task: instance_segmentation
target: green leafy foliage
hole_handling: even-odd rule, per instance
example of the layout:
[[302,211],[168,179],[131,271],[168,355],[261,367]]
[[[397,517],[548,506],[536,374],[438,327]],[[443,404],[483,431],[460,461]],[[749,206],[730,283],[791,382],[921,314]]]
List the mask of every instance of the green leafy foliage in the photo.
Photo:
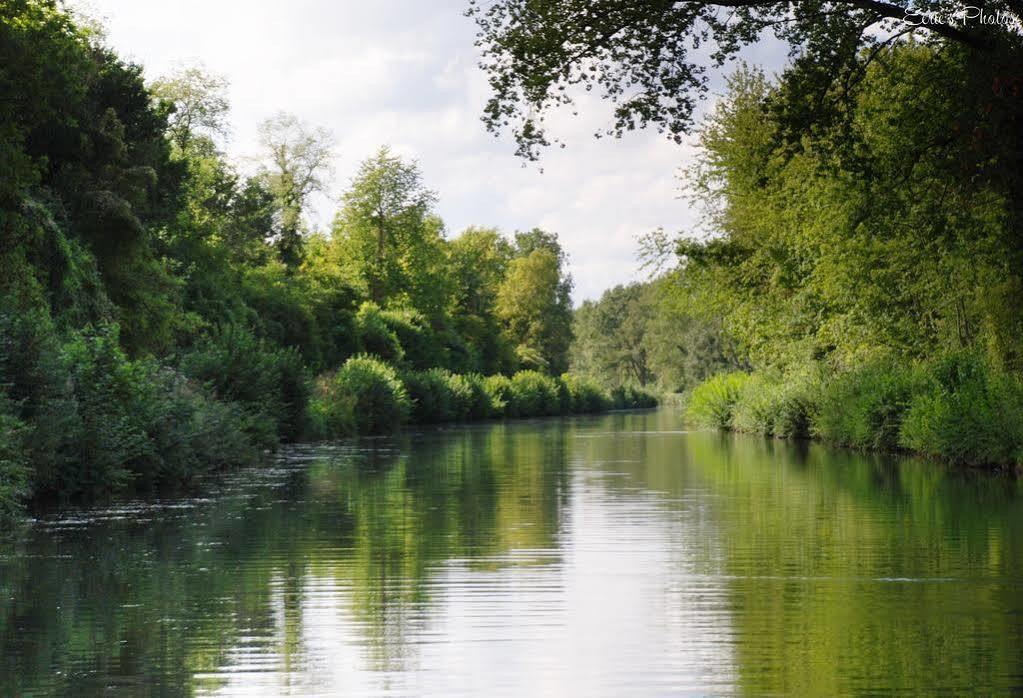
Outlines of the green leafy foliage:
[[902,423],[899,441],[902,446],[923,453],[973,465],[1023,463],[1023,384],[1018,377],[992,366],[989,360],[974,353],[959,352],[938,359],[929,368],[926,378],[913,397]]
[[889,450],[898,447],[900,430],[914,392],[920,382],[920,373],[911,366],[887,359],[869,360],[851,369],[834,373],[824,382],[819,402],[819,414],[814,425],[815,434],[826,440],[842,445],[860,448]]
[[686,410],[687,418],[697,424],[722,429],[731,428],[733,411],[749,378],[748,374],[738,372],[717,374],[695,388],[689,398]]
[[355,425],[359,433],[376,434],[394,431],[408,420],[412,405],[407,391],[394,368],[374,357],[367,355],[357,355],[347,360],[333,378],[338,399],[351,402]]
[[573,321],[574,338],[570,350],[571,372],[588,376],[607,388],[634,385],[644,388],[655,386],[659,392],[683,393],[714,373],[743,366],[735,346],[717,322],[699,317],[683,294],[676,278],[676,272],[649,282],[618,286],[608,290],[596,301],[586,301],[575,311]]
[[739,397],[733,409],[730,425],[733,430],[789,438],[804,438],[811,435],[812,425],[818,418],[819,412],[820,387],[816,381],[815,372],[807,370],[783,375],[775,371],[753,373],[743,386]]
[[618,387],[611,391],[610,397],[614,409],[626,409],[649,408],[654,407],[658,405],[658,398],[653,394],[630,385],[625,385]]
[[29,492],[29,465],[27,461],[26,439],[28,435],[28,426],[14,414],[14,410],[6,396],[0,393],[0,524],[6,524],[20,512],[21,501]]
[[262,425],[263,438],[296,440],[304,430],[303,419],[310,392],[308,375],[299,354],[294,348],[280,348],[256,337],[243,326],[229,325],[215,332],[198,343],[181,359],[181,369],[188,376],[210,386],[219,398],[242,405],[252,416],[253,422]]
[[510,389],[509,411],[518,417],[531,417],[560,414],[561,409],[561,400],[558,380],[538,371],[527,370],[518,372],[511,378]]
[[567,373],[562,375],[561,380],[567,390],[570,397],[571,411],[575,413],[598,413],[608,410],[612,404],[611,400],[605,391],[595,381],[579,376]]

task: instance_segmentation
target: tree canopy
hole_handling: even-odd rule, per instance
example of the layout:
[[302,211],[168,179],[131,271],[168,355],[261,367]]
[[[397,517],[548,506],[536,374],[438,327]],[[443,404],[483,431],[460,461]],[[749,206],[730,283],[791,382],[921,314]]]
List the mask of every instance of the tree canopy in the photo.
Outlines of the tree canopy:
[[692,128],[695,108],[708,89],[708,68],[720,67],[765,35],[773,35],[790,46],[795,66],[804,68],[799,88],[809,103],[817,102],[830,87],[856,81],[862,73],[861,50],[876,51],[914,33],[923,41],[948,40],[983,55],[997,47],[1020,49],[1023,34],[1018,30],[1023,7],[1019,0],[998,0],[982,4],[988,20],[966,14],[969,10],[953,0],[817,0],[794,3],[771,0],[650,0],[642,3],[629,0],[471,0],[467,14],[476,20],[482,67],[488,75],[492,93],[482,117],[490,131],[512,128],[520,155],[534,160],[551,142],[543,118],[553,108],[574,106],[580,93],[594,91],[613,104],[613,120],[604,133],[617,136],[631,129],[653,126],[678,142]]

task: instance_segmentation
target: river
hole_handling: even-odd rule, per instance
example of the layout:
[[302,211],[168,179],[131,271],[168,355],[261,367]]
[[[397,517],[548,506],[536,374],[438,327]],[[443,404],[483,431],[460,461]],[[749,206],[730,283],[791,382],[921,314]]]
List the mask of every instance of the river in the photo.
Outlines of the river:
[[586,417],[460,426],[336,444],[287,448],[270,467],[236,472],[194,497],[131,503],[40,518],[0,548],[0,696],[93,695],[642,696],[688,694],[1006,693],[1023,689],[1023,491],[1010,476],[963,472],[920,460],[858,454],[817,445],[684,430],[676,412],[661,410]]

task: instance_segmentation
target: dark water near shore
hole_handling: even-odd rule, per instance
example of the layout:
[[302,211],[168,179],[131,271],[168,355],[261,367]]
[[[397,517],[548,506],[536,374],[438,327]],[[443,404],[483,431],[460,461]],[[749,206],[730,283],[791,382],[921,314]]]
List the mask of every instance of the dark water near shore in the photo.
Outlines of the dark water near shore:
[[328,447],[301,447],[286,451],[272,469],[237,473],[201,498],[129,505],[37,521],[12,542],[0,543],[0,695],[352,695],[595,696],[696,694],[1001,693],[1023,690],[1023,490],[1014,478],[953,471],[932,463],[855,454],[818,446],[682,431],[676,413],[661,411],[453,428]]

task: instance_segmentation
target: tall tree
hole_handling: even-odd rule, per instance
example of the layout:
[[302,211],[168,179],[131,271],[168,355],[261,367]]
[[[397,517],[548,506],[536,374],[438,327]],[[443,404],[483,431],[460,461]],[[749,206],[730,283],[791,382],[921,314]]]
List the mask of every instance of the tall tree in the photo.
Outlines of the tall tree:
[[452,291],[451,317],[460,334],[469,345],[477,349],[481,360],[480,370],[489,374],[504,372],[514,367],[514,356],[495,314],[498,292],[515,252],[514,246],[495,229],[471,227],[448,243],[448,265]]
[[168,119],[168,137],[183,152],[196,145],[207,152],[215,150],[214,139],[226,137],[229,131],[226,119],[230,107],[226,94],[228,83],[225,77],[211,73],[199,64],[181,68],[155,81],[150,87],[152,94],[158,99],[170,105],[171,109]]
[[280,211],[280,233],[276,245],[281,260],[289,269],[293,269],[302,261],[302,244],[303,218],[310,195],[324,190],[333,171],[333,135],[325,128],[308,126],[293,115],[281,112],[259,125],[259,138],[267,157],[261,173],[269,189],[277,199]]
[[408,304],[435,318],[442,311],[447,298],[447,284],[444,277],[442,223],[432,210],[436,194],[425,186],[417,163],[404,161],[383,146],[377,153],[363,162],[349,189],[342,197],[343,207],[335,220],[334,237],[339,249],[341,262],[366,289],[370,299],[382,306]]
[[519,360],[523,365],[556,374],[566,371],[568,367],[568,353],[572,338],[571,277],[564,272],[565,257],[556,235],[537,229],[516,235],[517,257],[510,262],[506,276],[498,290],[496,305],[497,316],[503,324],[506,335],[516,350]]

